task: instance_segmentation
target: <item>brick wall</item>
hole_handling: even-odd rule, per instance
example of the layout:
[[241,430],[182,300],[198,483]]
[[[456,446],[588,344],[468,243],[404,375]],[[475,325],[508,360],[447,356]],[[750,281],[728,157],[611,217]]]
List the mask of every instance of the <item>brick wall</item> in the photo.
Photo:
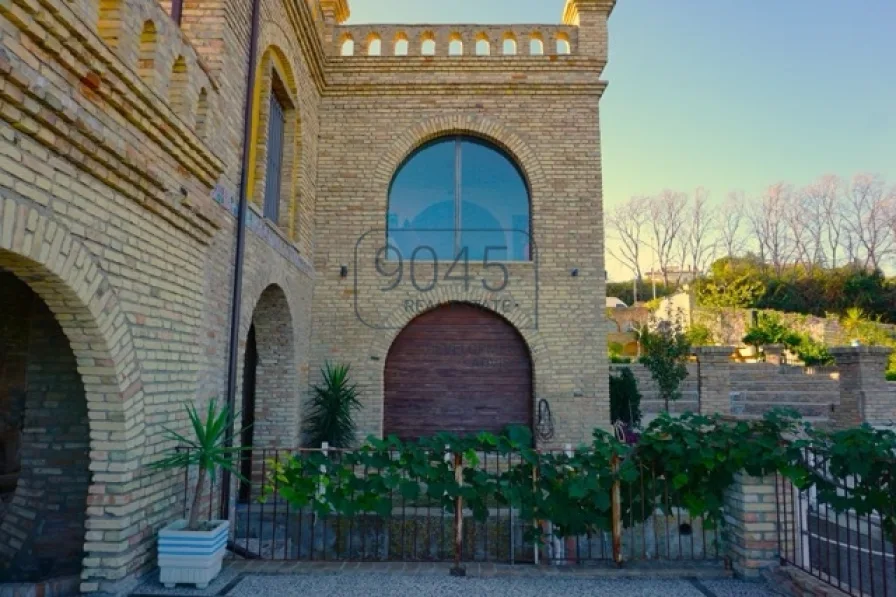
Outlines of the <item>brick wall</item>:
[[[185,427],[184,402],[224,398],[227,378],[229,318],[249,36],[250,2],[186,2],[182,29],[169,19],[170,4],[147,0],[14,0],[0,7],[0,265],[28,285],[48,307],[70,345],[82,381],[90,434],[90,477],[84,523],[82,591],[109,590],[153,565],[155,531],[181,511],[181,476],[151,472],[146,465],[172,446],[163,429]],[[380,334],[355,319],[350,287],[338,274],[360,234],[383,223],[388,182],[400,161],[422,141],[444,132],[471,132],[505,146],[518,160],[532,185],[533,231],[539,247],[539,325],[536,331],[530,317],[512,316],[533,352],[537,396],[551,400],[560,442],[587,440],[591,427],[607,422],[605,334],[602,325],[604,274],[598,102],[605,85],[598,80],[606,62],[606,17],[612,2],[577,0],[587,14],[574,37],[577,54],[476,58],[411,58],[406,62],[342,60],[328,54],[335,28],[347,15],[344,1],[290,2],[262,0],[255,139],[267,137],[263,113],[276,71],[292,106],[288,161],[279,222],[266,222],[254,207],[249,214],[240,330],[240,362],[250,324],[264,325],[266,288],[278,287],[280,319],[269,327],[277,338],[272,353],[268,407],[269,441],[293,441],[302,419],[296,396],[308,390],[309,370],[331,357],[353,363],[368,406],[360,421],[365,432],[380,429],[382,364],[390,339],[411,316],[386,300],[371,303],[399,325]],[[512,296],[534,305],[534,266],[523,265],[512,272],[521,289]],[[252,195],[264,186],[261,151],[254,152]],[[437,300],[482,300],[445,288]]]

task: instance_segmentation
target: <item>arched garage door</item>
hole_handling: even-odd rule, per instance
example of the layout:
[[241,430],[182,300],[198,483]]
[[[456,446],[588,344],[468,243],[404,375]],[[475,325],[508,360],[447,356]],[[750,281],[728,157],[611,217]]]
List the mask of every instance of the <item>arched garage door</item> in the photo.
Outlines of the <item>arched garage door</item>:
[[512,423],[532,426],[532,368],[530,355],[524,340],[512,325],[499,316],[482,308],[466,304],[449,304],[424,313],[409,323],[399,334],[389,351],[385,369],[385,396],[384,435],[395,435],[404,440],[428,436],[442,431],[460,434],[476,433],[480,431],[499,432]]

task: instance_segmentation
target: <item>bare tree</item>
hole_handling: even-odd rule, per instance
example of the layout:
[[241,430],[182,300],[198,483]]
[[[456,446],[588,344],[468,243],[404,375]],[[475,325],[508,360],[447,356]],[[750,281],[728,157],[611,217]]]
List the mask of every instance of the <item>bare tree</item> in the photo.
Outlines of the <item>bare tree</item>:
[[687,267],[696,275],[700,272],[704,271],[716,252],[717,242],[714,235],[716,228],[716,218],[709,208],[709,193],[704,187],[698,187],[695,191],[693,199],[686,210],[681,232],[682,266]]
[[774,267],[779,275],[793,254],[793,244],[789,234],[789,228],[786,222],[786,209],[792,198],[792,190],[788,184],[780,182],[769,187],[763,195],[754,205],[750,215],[753,232],[757,238],[761,259]]
[[896,185],[895,183],[888,193],[889,219],[891,239],[896,243]]
[[743,191],[731,191],[722,208],[719,227],[719,233],[722,249],[728,257],[735,257],[745,250],[746,242],[744,235],[744,220],[746,200]]
[[846,227],[861,250],[864,267],[880,268],[887,257],[894,247],[889,194],[885,192],[885,184],[879,176],[864,173],[855,175],[846,189]]
[[823,188],[818,188],[813,184],[799,190],[784,210],[785,216],[789,229],[790,237],[793,243],[794,259],[808,267],[823,266],[825,261],[823,240],[825,229]]
[[688,199],[686,194],[666,189],[658,195],[650,198],[648,202],[649,219],[648,224],[649,231],[655,256],[663,276],[664,285],[669,285],[669,272],[673,259],[673,254],[677,245],[684,221],[684,216]]
[[617,205],[607,213],[606,222],[612,244],[608,243],[607,248],[608,253],[626,267],[630,269],[637,280],[642,278],[640,264],[642,244],[642,237],[648,216],[647,198],[641,197],[632,197],[628,200]]
[[806,191],[820,208],[824,241],[827,249],[826,264],[832,267],[838,267],[838,252],[842,248],[844,221],[842,193],[842,182],[838,176],[828,174],[823,176],[807,187]]

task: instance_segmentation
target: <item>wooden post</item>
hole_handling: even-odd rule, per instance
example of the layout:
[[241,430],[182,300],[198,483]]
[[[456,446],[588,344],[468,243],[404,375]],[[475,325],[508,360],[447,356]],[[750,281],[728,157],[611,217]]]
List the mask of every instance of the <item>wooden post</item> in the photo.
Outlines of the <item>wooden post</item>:
[[[539,555],[540,557],[539,541],[533,542],[534,558],[534,564],[539,566]],[[532,476],[533,488],[533,492],[537,490],[538,470],[537,464],[533,467]],[[533,519],[533,526],[535,531],[537,532],[539,528],[539,522],[537,519]]]
[[[450,576],[465,576],[465,569],[461,565],[463,538],[463,502],[462,498],[459,494],[455,500],[455,510],[454,533],[455,553],[454,566],[450,571]],[[463,479],[463,457],[461,453],[454,453],[454,465],[455,479],[458,486],[462,485]]]
[[[611,502],[612,526],[612,539],[613,559],[618,567],[622,567],[623,563],[622,554],[622,524],[621,501],[621,489],[620,482],[617,477],[614,481],[612,489]],[[619,457],[614,455],[612,459],[612,467],[614,474],[618,474],[619,464]]]

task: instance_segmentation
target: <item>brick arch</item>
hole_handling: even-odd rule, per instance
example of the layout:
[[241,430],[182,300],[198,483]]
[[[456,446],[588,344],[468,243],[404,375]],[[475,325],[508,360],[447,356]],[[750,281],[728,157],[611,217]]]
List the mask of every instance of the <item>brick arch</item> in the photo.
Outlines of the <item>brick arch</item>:
[[[104,577],[120,573],[116,568],[105,569],[98,554],[109,551],[124,552],[138,531],[132,514],[121,516],[117,513],[131,502],[131,487],[137,477],[143,454],[143,443],[134,439],[143,437],[144,419],[142,379],[128,322],[112,286],[88,248],[64,226],[38,209],[19,204],[7,197],[0,197],[0,266],[24,282],[47,306],[69,341],[83,385],[90,424],[90,469],[93,474],[88,490],[90,507],[86,529],[102,529],[101,534],[110,533],[114,538],[99,538],[86,542],[87,560],[96,562],[85,567],[83,578]],[[90,546],[100,544],[99,552],[90,552]]]
[[518,164],[529,187],[533,220],[535,208],[541,199],[550,196],[550,188],[537,155],[519,135],[496,120],[476,114],[453,114],[429,118],[406,129],[396,137],[377,165],[371,182],[375,197],[383,201],[384,211],[388,201],[388,189],[394,175],[403,162],[418,148],[427,142],[442,136],[455,135],[468,135],[481,138],[503,149]]
[[[255,406],[253,434],[253,445],[259,447],[293,447],[298,445],[300,418],[295,333],[292,312],[283,285],[275,282],[264,286],[255,286],[257,293],[248,304],[254,307],[243,316],[240,333],[243,350],[240,361],[240,368],[244,365],[246,344],[250,327],[254,325],[258,361],[255,379]],[[245,371],[240,378],[245,381]]]

